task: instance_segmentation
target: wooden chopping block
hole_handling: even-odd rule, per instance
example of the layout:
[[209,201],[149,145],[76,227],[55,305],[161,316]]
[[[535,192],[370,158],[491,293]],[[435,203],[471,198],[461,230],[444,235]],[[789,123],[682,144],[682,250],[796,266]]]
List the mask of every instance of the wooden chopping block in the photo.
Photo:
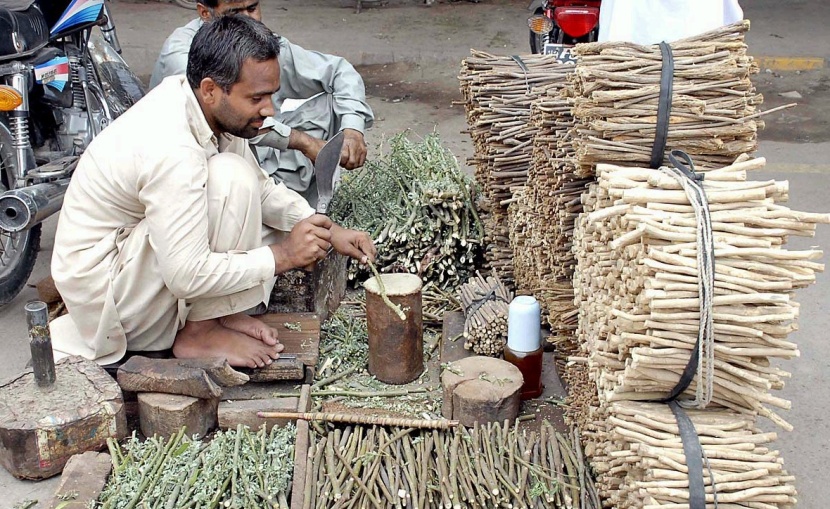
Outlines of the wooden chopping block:
[[306,369],[314,369],[319,359],[320,321],[318,315],[311,313],[269,313],[256,317],[277,330],[279,342],[284,345],[284,349],[279,359],[264,368],[250,369],[244,368],[240,370],[249,376],[251,382],[270,382],[290,380],[298,381],[306,378]]
[[122,393],[117,383],[95,362],[74,356],[63,359],[55,364],[55,382],[47,387],[38,387],[31,369],[0,385],[0,463],[16,478],[39,480],[59,474],[72,455],[105,448],[107,438],[120,439],[127,435],[127,427]]
[[465,426],[471,426],[475,423],[502,422],[506,420],[514,420],[518,415],[520,404],[520,393],[524,381],[520,370],[512,364],[504,360],[483,356],[474,356],[461,359],[448,365],[441,375],[443,390],[442,414],[445,418],[458,421]]
[[204,359],[153,359],[141,356],[134,356],[118,368],[117,379],[123,390],[134,392],[156,392],[189,396],[201,399],[218,399],[222,393],[221,386],[237,386],[248,382],[248,376],[231,368],[225,359],[216,358]]
[[186,427],[188,436],[196,435],[202,438],[217,426],[217,417],[218,399],[200,399],[181,395],[143,392],[137,395],[141,433],[150,438],[155,435],[167,438],[176,434],[182,427]]

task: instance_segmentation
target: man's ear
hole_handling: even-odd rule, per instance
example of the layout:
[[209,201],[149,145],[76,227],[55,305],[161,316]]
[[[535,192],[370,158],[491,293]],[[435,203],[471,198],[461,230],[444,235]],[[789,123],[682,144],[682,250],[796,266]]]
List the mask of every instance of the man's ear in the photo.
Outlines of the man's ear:
[[199,91],[203,104],[210,105],[214,105],[219,104],[223,90],[213,79],[208,77],[202,80],[199,87]]
[[212,14],[211,9],[207,7],[201,3],[197,3],[197,12],[200,19],[204,22],[209,22],[212,18]]

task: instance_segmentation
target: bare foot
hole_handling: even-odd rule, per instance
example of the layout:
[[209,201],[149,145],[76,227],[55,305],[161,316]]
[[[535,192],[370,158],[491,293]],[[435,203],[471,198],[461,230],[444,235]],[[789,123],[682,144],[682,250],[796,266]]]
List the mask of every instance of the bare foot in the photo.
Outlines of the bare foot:
[[260,320],[244,313],[237,313],[229,316],[218,318],[219,322],[222,326],[247,335],[260,340],[269,345],[277,345],[278,341],[278,333],[276,329],[268,326]]
[[174,357],[184,358],[225,357],[231,366],[252,368],[263,367],[279,357],[279,352],[285,347],[281,345],[268,345],[263,341],[234,330],[222,326],[217,319],[196,322],[188,321],[183,328],[177,333],[173,346]]

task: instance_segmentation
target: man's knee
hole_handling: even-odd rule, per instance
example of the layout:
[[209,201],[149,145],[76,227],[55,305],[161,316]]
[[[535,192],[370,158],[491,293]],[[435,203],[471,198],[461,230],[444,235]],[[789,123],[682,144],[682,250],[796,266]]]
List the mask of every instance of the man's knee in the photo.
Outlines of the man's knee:
[[208,176],[207,187],[208,195],[212,197],[235,198],[249,199],[259,195],[259,181],[256,173],[259,169],[254,167],[241,156],[231,153],[220,153],[208,159]]

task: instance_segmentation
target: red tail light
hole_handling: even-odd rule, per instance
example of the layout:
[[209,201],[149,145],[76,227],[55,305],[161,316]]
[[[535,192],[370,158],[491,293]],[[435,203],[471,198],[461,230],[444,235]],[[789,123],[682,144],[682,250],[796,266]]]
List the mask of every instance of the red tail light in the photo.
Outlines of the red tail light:
[[599,9],[595,7],[557,7],[554,11],[554,19],[561,29],[569,36],[575,38],[581,37],[587,34],[597,26],[599,18]]

